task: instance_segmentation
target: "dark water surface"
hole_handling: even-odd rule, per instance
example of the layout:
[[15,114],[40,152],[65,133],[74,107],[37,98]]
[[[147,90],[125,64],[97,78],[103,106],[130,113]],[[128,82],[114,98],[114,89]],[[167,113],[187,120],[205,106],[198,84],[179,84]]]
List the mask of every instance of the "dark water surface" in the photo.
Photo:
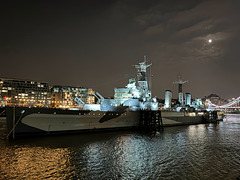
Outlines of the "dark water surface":
[[14,141],[9,141],[5,139],[6,135],[6,126],[3,118],[0,121],[0,179],[205,179],[240,179],[240,115],[228,115],[226,119],[218,124],[206,124],[165,128],[164,132],[154,135],[144,135],[134,131],[99,132],[88,134],[77,134],[65,135],[25,138],[18,139]]

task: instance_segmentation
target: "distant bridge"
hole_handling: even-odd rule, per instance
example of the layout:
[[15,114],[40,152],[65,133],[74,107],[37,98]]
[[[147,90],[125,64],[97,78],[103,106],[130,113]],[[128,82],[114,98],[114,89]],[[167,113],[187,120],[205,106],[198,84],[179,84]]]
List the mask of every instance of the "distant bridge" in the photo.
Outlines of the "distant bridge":
[[208,109],[209,108],[216,109],[240,109],[240,97],[239,97],[234,100],[224,105],[216,105],[210,102],[209,105]]

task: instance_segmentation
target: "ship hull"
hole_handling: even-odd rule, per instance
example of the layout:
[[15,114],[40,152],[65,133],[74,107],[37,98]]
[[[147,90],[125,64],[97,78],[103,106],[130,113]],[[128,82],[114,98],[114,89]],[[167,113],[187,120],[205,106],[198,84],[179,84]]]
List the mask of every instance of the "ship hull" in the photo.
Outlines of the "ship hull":
[[[67,110],[56,109],[38,108],[11,107],[10,107],[8,107],[6,113],[7,122],[9,135],[13,134],[15,135],[38,134],[54,133],[73,132],[102,130],[123,129],[127,129],[134,128],[138,127],[139,123],[140,115],[139,111],[118,111],[114,112],[108,111],[101,111]],[[203,117],[194,113],[170,112],[162,112],[162,118],[164,126],[170,126],[183,125],[196,124],[203,123]]]
[[190,125],[204,123],[205,121],[204,117],[204,113],[203,112],[199,113],[195,112],[177,112],[167,111],[165,112],[161,112],[163,124],[165,126],[169,126],[186,125]]

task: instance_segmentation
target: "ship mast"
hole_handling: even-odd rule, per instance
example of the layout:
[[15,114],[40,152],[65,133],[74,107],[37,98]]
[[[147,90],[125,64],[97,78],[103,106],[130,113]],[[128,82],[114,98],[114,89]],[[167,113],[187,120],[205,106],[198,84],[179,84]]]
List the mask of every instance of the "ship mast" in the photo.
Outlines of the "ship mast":
[[180,73],[178,76],[178,80],[173,82],[173,84],[178,84],[178,89],[179,101],[182,106],[184,104],[183,95],[183,91],[182,90],[183,84],[188,82],[188,80],[184,81],[182,78],[182,76]]
[[148,98],[150,97],[151,99],[151,93],[148,88],[147,73],[147,68],[151,66],[153,64],[148,64],[147,62],[147,58],[148,57],[144,56],[144,62],[139,63],[138,65],[134,65],[134,66],[137,70],[138,71],[137,75],[137,79],[139,87],[140,92],[142,93],[142,97],[146,97]]

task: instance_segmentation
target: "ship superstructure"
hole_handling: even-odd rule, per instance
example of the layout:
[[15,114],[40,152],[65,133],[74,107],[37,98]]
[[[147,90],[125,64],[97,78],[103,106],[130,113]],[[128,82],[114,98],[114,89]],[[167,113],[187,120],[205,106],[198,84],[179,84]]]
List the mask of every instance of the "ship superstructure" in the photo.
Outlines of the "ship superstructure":
[[158,104],[156,100],[156,98],[152,98],[152,95],[150,89],[149,90],[148,73],[147,68],[151,67],[152,63],[147,63],[147,59],[145,55],[144,58],[144,62],[140,62],[139,64],[133,66],[137,69],[137,81],[133,78],[129,79],[129,81],[128,85],[124,88],[115,88],[115,90],[114,99],[118,107],[119,106],[125,106],[134,111],[147,109],[156,110],[158,109]]
[[200,98],[198,98],[193,101],[192,102],[192,97],[190,93],[185,93],[185,98],[184,100],[183,88],[183,84],[187,83],[188,81],[182,79],[182,75],[179,74],[178,76],[178,80],[173,82],[173,84],[177,84],[178,86],[178,99],[176,100],[172,99],[172,91],[170,90],[166,90],[165,93],[165,100],[164,105],[161,109],[169,111],[178,111],[176,112],[183,111],[201,111],[205,109],[205,107]]
[[148,64],[146,60],[147,60],[146,56],[144,56],[144,62],[139,63],[138,65],[134,65],[137,70],[138,70],[137,77],[139,94],[139,98],[144,101],[150,101],[151,97],[151,90],[150,92],[149,87],[147,73],[147,68],[151,66],[153,64]]

